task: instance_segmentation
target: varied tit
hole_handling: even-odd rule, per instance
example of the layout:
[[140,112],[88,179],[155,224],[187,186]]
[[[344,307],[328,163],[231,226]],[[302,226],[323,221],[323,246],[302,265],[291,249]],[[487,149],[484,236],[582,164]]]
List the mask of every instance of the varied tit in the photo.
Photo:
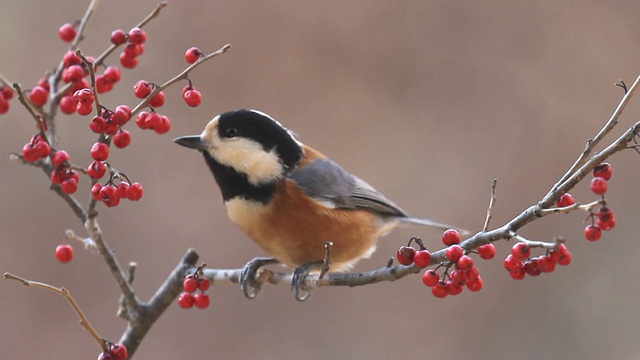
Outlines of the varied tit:
[[294,134],[269,115],[259,111],[242,109],[226,112],[211,120],[200,135],[180,137],[174,140],[177,144],[201,151],[220,189],[228,215],[235,224],[275,260],[294,268],[319,262],[325,258],[325,244],[332,241],[331,271],[347,271],[360,259],[369,257],[375,251],[377,239],[402,222],[444,229],[452,227],[432,220],[413,218],[364,181],[348,172],[319,152],[297,140]]

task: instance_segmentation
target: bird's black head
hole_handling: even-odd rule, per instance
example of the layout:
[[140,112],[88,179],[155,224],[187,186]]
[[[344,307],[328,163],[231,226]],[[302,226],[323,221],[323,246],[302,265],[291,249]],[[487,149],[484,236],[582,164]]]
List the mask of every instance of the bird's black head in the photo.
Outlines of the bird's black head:
[[[224,195],[223,182],[232,181],[238,181],[237,176],[241,177],[250,186],[259,187],[272,184],[296,166],[303,156],[303,149],[302,145],[291,132],[270,116],[259,111],[242,109],[226,112],[217,116],[208,123],[201,135],[181,137],[174,140],[178,144],[202,151]],[[230,173],[238,174],[231,177]]]

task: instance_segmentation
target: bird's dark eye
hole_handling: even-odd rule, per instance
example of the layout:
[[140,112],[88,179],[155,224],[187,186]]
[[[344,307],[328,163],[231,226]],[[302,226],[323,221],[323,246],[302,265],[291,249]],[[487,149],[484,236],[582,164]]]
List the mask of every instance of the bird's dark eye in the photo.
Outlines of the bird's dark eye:
[[238,134],[238,130],[235,128],[228,128],[224,130],[224,137],[228,138],[232,138],[237,136]]

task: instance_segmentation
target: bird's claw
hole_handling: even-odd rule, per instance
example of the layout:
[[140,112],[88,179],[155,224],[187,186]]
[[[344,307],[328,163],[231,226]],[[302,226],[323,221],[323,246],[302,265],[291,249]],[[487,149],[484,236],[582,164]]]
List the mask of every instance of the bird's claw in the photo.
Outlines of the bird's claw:
[[333,242],[327,242],[325,245],[325,256],[323,260],[307,263],[296,268],[293,272],[291,284],[292,289],[294,292],[295,299],[302,302],[306,300],[311,295],[311,289],[305,285],[306,276],[314,270],[320,270],[319,279],[323,278],[325,274],[329,271],[331,263],[331,251],[333,246]]
[[277,259],[271,258],[257,257],[248,262],[242,269],[239,281],[241,286],[241,290],[247,299],[254,299],[259,296],[262,290],[262,282],[256,279],[257,274],[259,269],[266,265],[271,264],[278,263]]

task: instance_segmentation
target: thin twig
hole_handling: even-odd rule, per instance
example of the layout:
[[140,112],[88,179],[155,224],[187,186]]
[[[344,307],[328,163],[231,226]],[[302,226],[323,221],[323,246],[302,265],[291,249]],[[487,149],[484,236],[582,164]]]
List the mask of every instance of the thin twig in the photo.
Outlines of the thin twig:
[[619,104],[608,121],[607,122],[594,138],[589,140],[586,145],[585,148],[579,157],[569,169],[552,188],[549,193],[554,191],[564,182],[575,173],[576,169],[582,166],[587,160],[593,150],[598,144],[615,126],[618,122],[618,119],[633,96],[640,82],[640,75],[634,82],[630,88],[626,91]]
[[107,344],[104,339],[100,336],[90,323],[80,307],[67,289],[63,287],[58,288],[48,284],[29,280],[16,276],[5,271],[4,276],[5,279],[20,281],[23,285],[28,286],[39,287],[56,293],[63,296],[69,303],[80,319],[80,324],[95,340],[103,351],[107,351]]
[[559,243],[565,242],[559,239],[552,243],[548,242],[530,240],[523,237],[514,232],[510,233],[511,238],[529,245],[529,247],[540,247],[551,250],[556,249]]
[[603,200],[601,199],[585,204],[580,204],[576,203],[572,205],[564,207],[558,207],[546,209],[542,209],[540,212],[540,215],[543,216],[554,213],[562,213],[566,214],[577,210],[588,211],[600,204],[603,204]]
[[493,216],[492,212],[495,205],[496,199],[497,201],[496,193],[497,179],[493,178],[491,185],[491,193],[490,200],[489,204],[487,208],[486,216],[482,231],[485,232],[489,229],[490,222]]
[[150,101],[155,95],[177,82],[186,78],[191,71],[202,63],[212,58],[225,53],[231,48],[231,44],[227,44],[222,47],[216,51],[201,58],[197,61],[186,68],[180,73],[164,83],[158,86],[144,99],[131,110],[132,117],[148,105]]
[[86,58],[79,48],[75,53],[83,61],[87,68],[90,78],[90,82],[93,94],[94,94],[94,99],[96,110],[96,116],[100,116],[102,110],[101,107],[98,93],[97,88],[95,74],[95,63]]

